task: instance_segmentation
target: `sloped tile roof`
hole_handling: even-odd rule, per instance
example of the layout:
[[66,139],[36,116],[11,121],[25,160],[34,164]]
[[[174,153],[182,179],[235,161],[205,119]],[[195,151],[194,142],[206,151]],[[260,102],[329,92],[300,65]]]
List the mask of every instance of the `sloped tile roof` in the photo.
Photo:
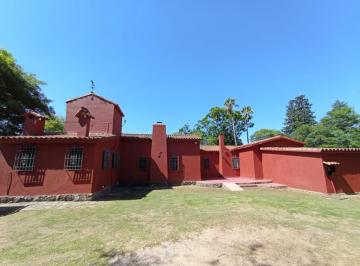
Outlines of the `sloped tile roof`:
[[360,148],[320,148],[302,147],[263,147],[259,150],[267,151],[294,152],[308,152],[312,153],[329,152],[360,152]]
[[[201,140],[201,138],[195,135],[184,135],[170,134],[166,136],[168,139],[183,140]],[[152,134],[141,134],[127,133],[123,133],[122,136],[123,137],[127,138],[142,139],[152,139]]]
[[50,135],[30,136],[26,136],[22,135],[16,136],[0,136],[0,141],[22,140],[29,140],[33,141],[42,140],[90,140],[95,140],[111,138],[115,138],[117,136],[113,135],[99,135],[81,136],[66,134],[58,134],[56,135]]
[[233,149],[239,150],[251,147],[265,144],[273,141],[280,140],[286,140],[299,144],[304,144],[304,142],[298,141],[294,139],[292,139],[288,137],[280,135],[276,136],[269,138],[257,141],[247,144],[239,146]]
[[66,103],[67,103],[78,100],[84,98],[88,97],[89,96],[93,96],[98,98],[103,101],[108,103],[114,105],[117,110],[118,108],[118,111],[123,115],[121,116],[125,116],[120,107],[118,104],[111,101],[105,98],[94,93],[89,93],[87,94],[86,94],[82,96],[77,97],[66,101]]
[[[212,152],[212,151],[216,152],[214,151],[219,151],[219,145],[201,145],[200,148],[201,150],[206,151]],[[230,151],[235,149],[236,148],[240,146],[228,145],[224,146],[229,150],[230,150]]]

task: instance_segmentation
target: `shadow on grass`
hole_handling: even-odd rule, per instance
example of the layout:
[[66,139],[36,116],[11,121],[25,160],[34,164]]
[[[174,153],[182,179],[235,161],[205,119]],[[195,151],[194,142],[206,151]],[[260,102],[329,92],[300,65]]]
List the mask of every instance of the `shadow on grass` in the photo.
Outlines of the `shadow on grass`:
[[4,216],[8,215],[13,214],[27,207],[28,206],[0,206],[0,217],[3,216]]
[[155,190],[165,190],[172,189],[172,187],[170,186],[143,186],[139,187],[115,187],[108,193],[102,197],[96,200],[99,201],[103,201],[122,200],[136,200],[141,199],[145,197],[151,192]]

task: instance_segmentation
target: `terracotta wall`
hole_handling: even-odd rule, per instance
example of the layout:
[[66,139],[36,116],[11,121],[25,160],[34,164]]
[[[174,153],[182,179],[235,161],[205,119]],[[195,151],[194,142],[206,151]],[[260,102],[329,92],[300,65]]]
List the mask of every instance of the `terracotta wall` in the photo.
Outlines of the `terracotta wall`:
[[303,144],[292,141],[288,139],[279,139],[277,140],[273,140],[269,142],[259,145],[255,145],[239,150],[240,166],[240,175],[245,178],[262,179],[264,178],[262,159],[262,153],[260,150],[261,147],[302,147]]
[[[92,192],[98,191],[106,187],[111,186],[115,184],[119,181],[119,175],[120,169],[112,167],[112,153],[119,153],[119,139],[113,139],[111,140],[103,140],[99,141],[95,144],[94,151],[93,168],[94,166],[94,178],[92,186]],[[109,158],[109,168],[102,168],[103,153],[106,149],[110,153]]]
[[[151,139],[140,139],[122,138],[120,142],[120,171],[119,178],[120,184],[125,185],[145,185],[149,184],[150,172],[151,145]],[[142,156],[148,159],[147,170],[139,170],[139,160]]]
[[16,152],[21,145],[15,144],[7,144],[3,143],[0,147],[0,195],[40,195],[82,193],[90,193],[92,190],[92,186],[94,166],[94,146],[91,144],[78,144],[84,148],[83,171],[70,171],[64,170],[64,158],[66,149],[72,146],[76,143],[58,144],[55,143],[51,144],[36,144],[36,154],[34,171],[30,172],[21,172],[13,171],[12,168]]
[[179,156],[179,171],[172,171],[169,167],[168,174],[168,180],[169,184],[173,185],[177,185],[184,181],[194,181],[201,180],[201,173],[200,150],[200,141],[196,140],[168,140],[167,147],[168,145],[168,159],[172,156]]
[[288,152],[279,152],[263,151],[262,158],[263,172],[264,178],[273,180],[273,182],[287,185],[291,187],[314,191],[326,193],[328,190],[328,183],[329,181],[325,174],[324,168],[322,162],[322,158],[320,153]]
[[240,167],[241,169],[240,173],[242,177],[251,178],[256,178],[255,164],[254,159],[255,161],[255,154],[253,150],[251,149],[247,150],[241,150],[239,154],[240,163]]
[[95,96],[88,96],[71,101],[67,102],[66,117],[65,128],[66,132],[71,133],[76,133],[79,127],[78,118],[75,116],[82,106],[87,108],[94,117],[94,119],[91,119],[90,129],[90,133],[104,133],[120,135],[120,131],[122,122],[122,117],[118,110],[114,108],[113,104],[106,102]]
[[[207,151],[201,150],[200,154],[201,156],[201,179],[216,179],[221,178],[221,176],[219,172],[219,152],[217,151]],[[209,160],[209,167],[208,169],[204,168],[204,162],[205,158]]]
[[329,178],[330,181],[329,192],[340,192],[349,193],[360,192],[360,153],[352,152],[328,152],[322,154],[323,160],[326,161],[338,162],[341,164],[335,167],[336,171]]
[[23,127],[23,135],[43,135],[44,131],[45,123],[45,118],[41,117],[38,117],[31,114],[26,114],[25,117],[25,119]]
[[166,126],[160,123],[153,125],[152,140],[151,150],[150,167],[150,183],[155,184],[164,184],[168,183],[168,150],[167,143]]

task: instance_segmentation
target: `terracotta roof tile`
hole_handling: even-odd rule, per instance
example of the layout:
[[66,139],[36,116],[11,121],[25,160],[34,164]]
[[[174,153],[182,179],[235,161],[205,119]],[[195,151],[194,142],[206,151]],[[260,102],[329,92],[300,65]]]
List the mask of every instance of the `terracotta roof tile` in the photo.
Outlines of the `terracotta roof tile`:
[[113,135],[92,135],[85,137],[86,136],[81,136],[66,134],[59,134],[55,135],[51,135],[31,136],[22,136],[24,135],[16,136],[0,136],[0,141],[15,140],[35,140],[33,141],[40,140],[96,140],[100,139],[113,138],[117,136]]
[[259,149],[265,151],[270,151],[297,152],[310,152],[314,153],[327,152],[360,152],[360,148],[321,148],[301,147],[263,147]]
[[[182,140],[201,140],[201,138],[195,135],[185,135],[169,134],[171,135],[167,135],[168,140],[169,139]],[[122,137],[128,138],[145,139],[152,139],[152,134],[140,134],[128,133],[124,133],[123,132]]]
[[[219,145],[201,145],[200,148],[201,150],[206,151],[219,151]],[[230,151],[235,149],[236,148],[240,146],[228,145],[224,146],[229,150],[230,150]]]
[[304,142],[298,141],[294,139],[292,139],[288,137],[280,135],[276,136],[269,138],[257,141],[247,144],[239,146],[233,149],[235,149],[239,150],[247,148],[264,144],[277,140],[286,140],[299,144],[304,144]]

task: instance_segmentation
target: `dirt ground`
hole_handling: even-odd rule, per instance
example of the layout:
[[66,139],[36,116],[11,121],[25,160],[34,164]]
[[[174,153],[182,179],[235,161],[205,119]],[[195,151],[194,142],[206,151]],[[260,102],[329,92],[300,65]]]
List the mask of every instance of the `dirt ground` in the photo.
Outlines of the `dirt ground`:
[[[110,261],[110,265],[255,265],[259,266],[272,265],[349,265],[346,261],[346,253],[334,258],[322,257],[316,250],[315,246],[318,247],[314,238],[315,232],[300,231],[288,228],[280,228],[276,229],[247,227],[241,226],[231,230],[227,229],[215,228],[207,229],[196,235],[189,237],[183,238],[178,241],[173,243],[169,242],[164,243],[158,246],[142,249],[127,256],[116,256]],[[341,241],[337,242],[329,242],[328,251],[336,250],[337,245],[341,245]]]

